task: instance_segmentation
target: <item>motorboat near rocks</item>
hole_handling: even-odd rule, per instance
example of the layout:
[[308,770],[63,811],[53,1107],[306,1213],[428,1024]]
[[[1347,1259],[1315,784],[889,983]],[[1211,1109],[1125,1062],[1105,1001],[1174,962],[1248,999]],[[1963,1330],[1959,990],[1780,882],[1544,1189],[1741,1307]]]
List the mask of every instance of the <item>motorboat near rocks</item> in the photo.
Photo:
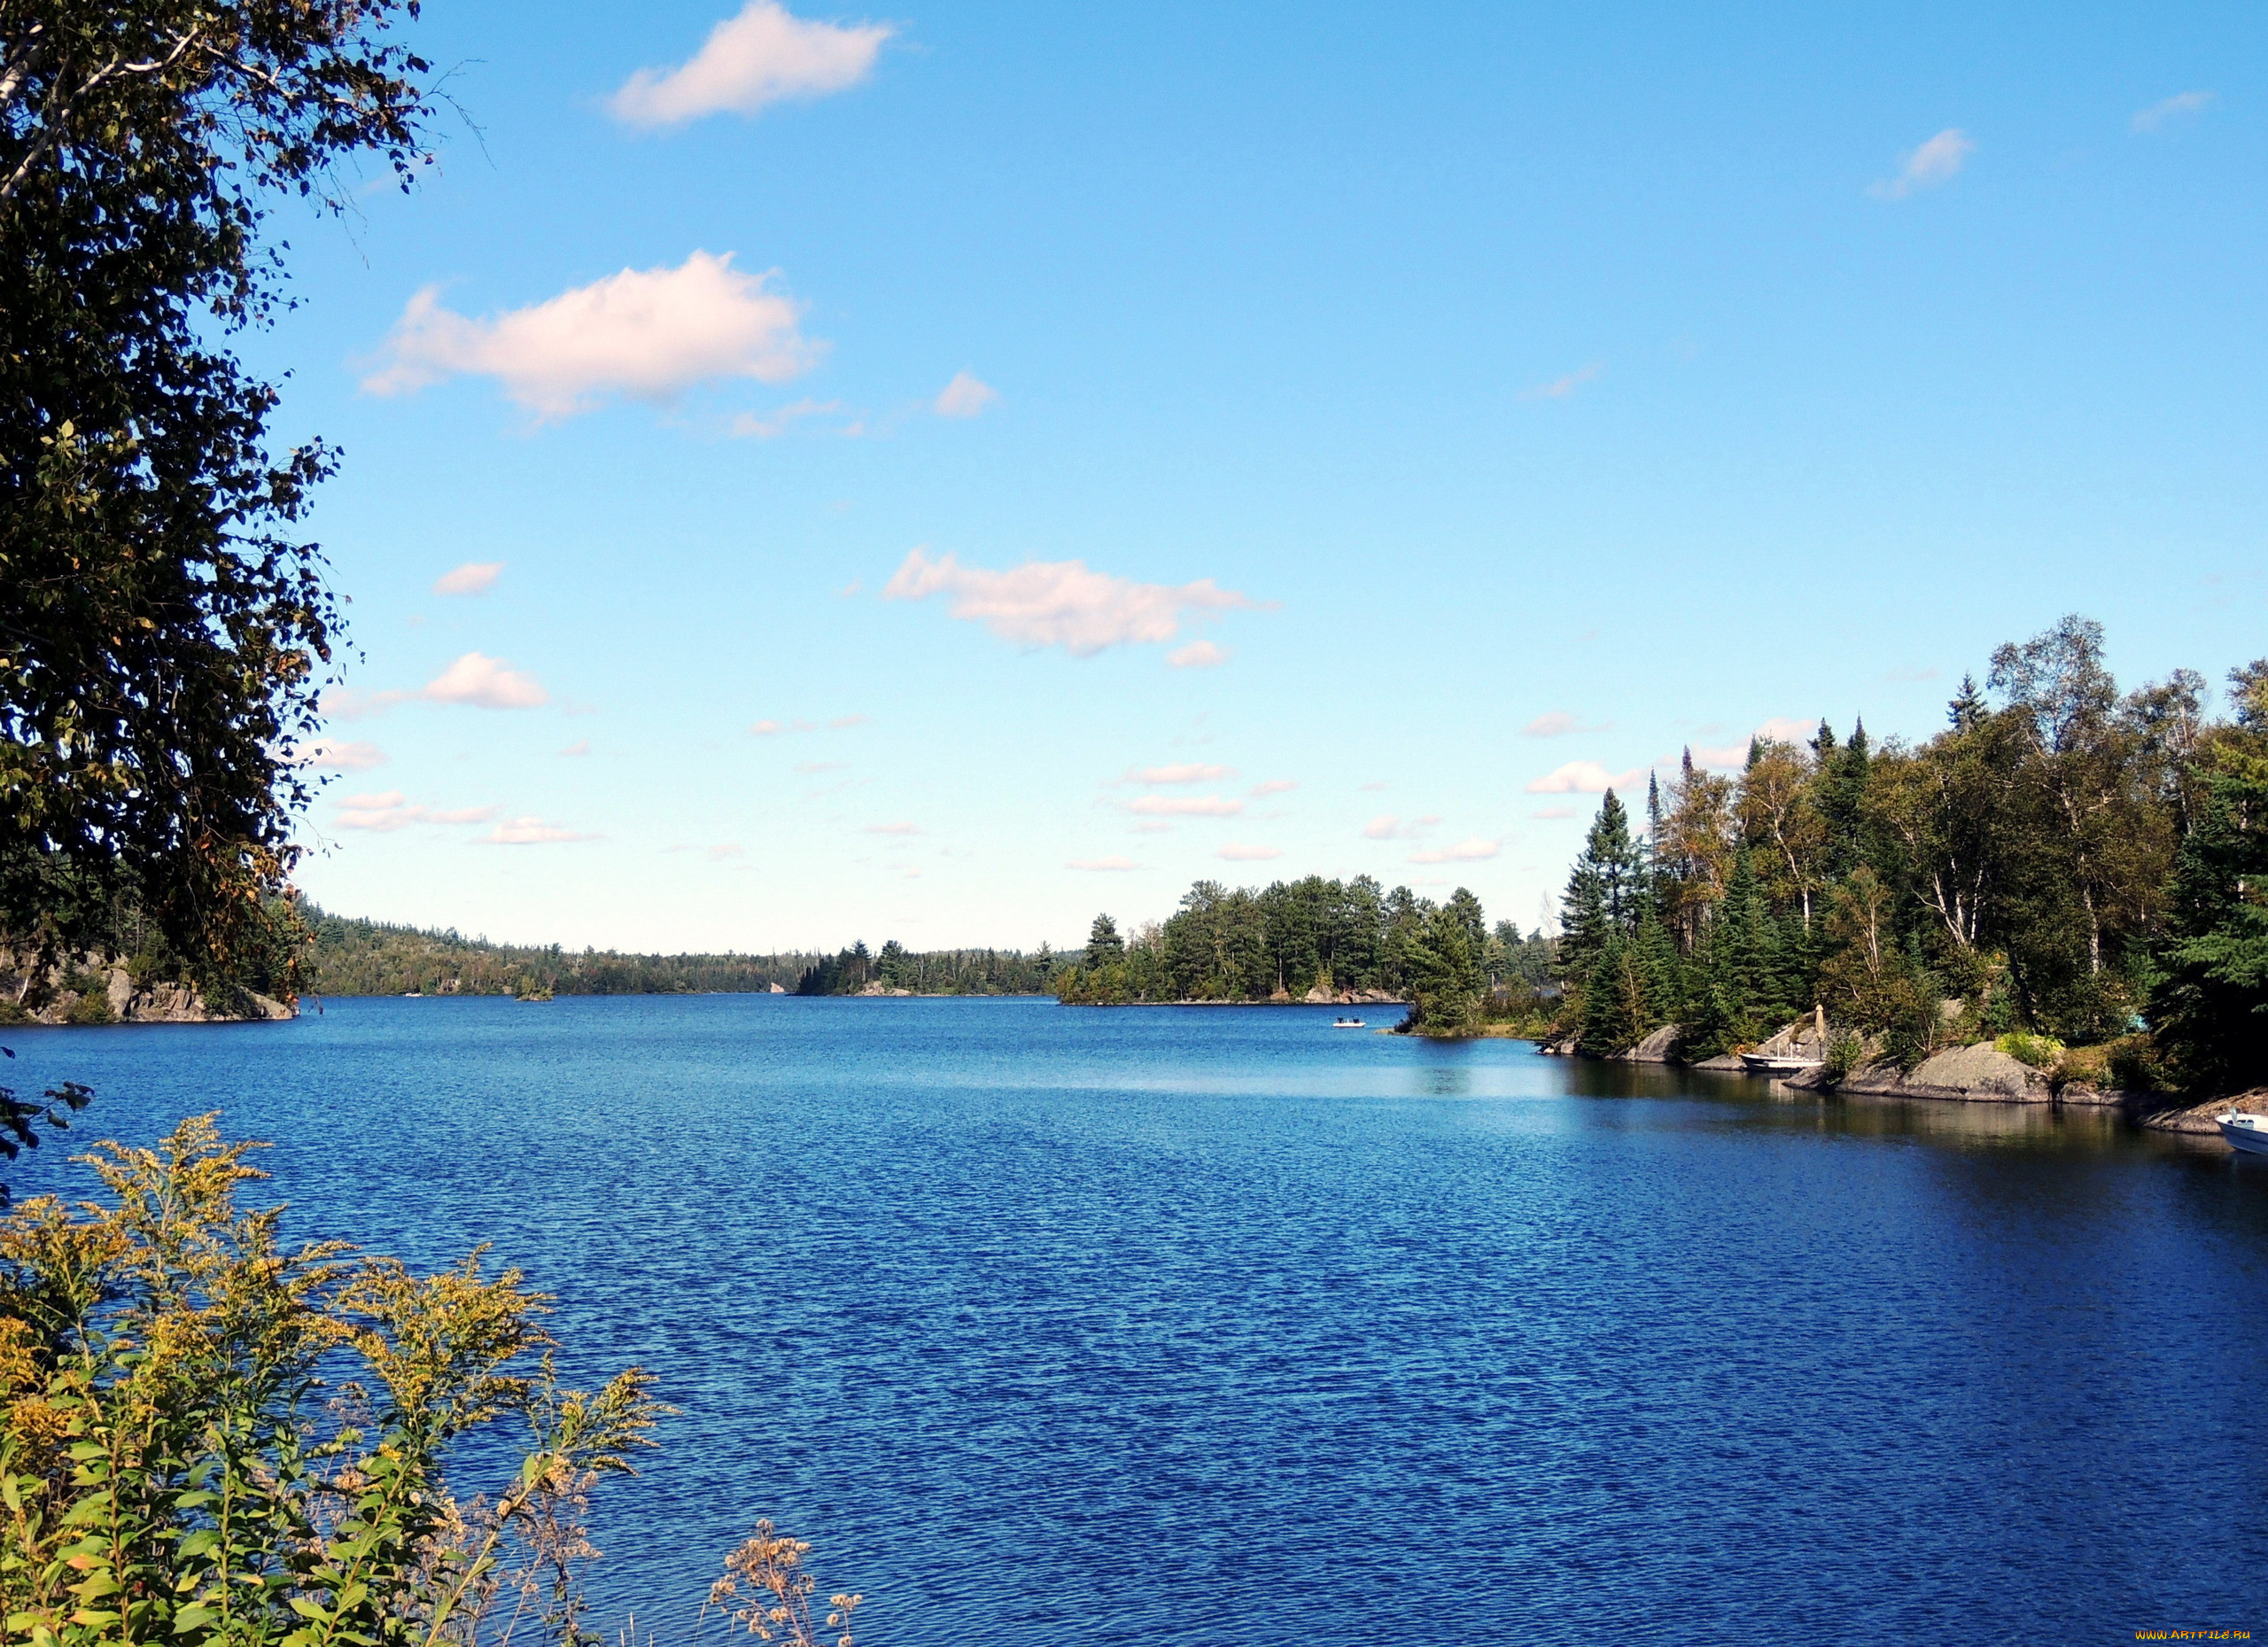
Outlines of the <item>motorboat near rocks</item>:
[[2268,1115],[2225,1111],[2215,1117],[2220,1135],[2239,1152],[2268,1155]]

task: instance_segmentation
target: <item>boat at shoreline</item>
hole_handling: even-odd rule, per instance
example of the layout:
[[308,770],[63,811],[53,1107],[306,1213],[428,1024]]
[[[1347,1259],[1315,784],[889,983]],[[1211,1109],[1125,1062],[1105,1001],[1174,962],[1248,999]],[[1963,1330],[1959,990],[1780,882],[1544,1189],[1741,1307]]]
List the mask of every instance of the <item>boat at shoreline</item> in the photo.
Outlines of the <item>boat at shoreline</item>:
[[1335,1017],[1332,1027],[1335,1029],[1357,1029],[1366,1027],[1365,1021],[1360,1018]]
[[2215,1118],[2222,1137],[2240,1152],[2268,1155],[2268,1115],[2225,1111]]
[[1794,1055],[1744,1052],[1737,1054],[1748,1073],[1783,1078],[1822,1067],[1823,1060]]

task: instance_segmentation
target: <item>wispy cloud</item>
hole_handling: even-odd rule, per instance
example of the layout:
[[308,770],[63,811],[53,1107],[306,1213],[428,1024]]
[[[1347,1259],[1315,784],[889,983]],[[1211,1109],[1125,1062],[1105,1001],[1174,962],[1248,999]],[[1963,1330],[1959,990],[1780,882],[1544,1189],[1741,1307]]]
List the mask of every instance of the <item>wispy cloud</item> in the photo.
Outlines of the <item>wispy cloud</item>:
[[712,862],[743,857],[746,850],[740,843],[715,843],[706,848],[706,857]]
[[970,419],[979,416],[999,399],[998,392],[964,369],[952,378],[933,401],[932,409],[938,416],[950,418]]
[[592,742],[586,738],[558,750],[557,755],[565,757],[580,757],[589,756],[592,752]]
[[1871,184],[1868,192],[1879,199],[1903,200],[1916,191],[1938,186],[1960,173],[1977,146],[1959,128],[1944,129],[1906,155],[1897,175]]
[[1132,871],[1142,867],[1134,860],[1118,855],[1098,858],[1068,860],[1065,867],[1079,871],[1113,873]]
[[1262,610],[1262,603],[1204,579],[1181,586],[1142,583],[1090,570],[1081,562],[1030,563],[1005,572],[960,565],[952,553],[935,559],[920,547],[911,552],[882,593],[885,600],[921,601],[940,594],[948,596],[951,618],[982,624],[997,637],[1031,649],[1059,645],[1075,656],[1087,656],[1122,644],[1169,642],[1177,638],[1184,624],[1231,610]]
[[1647,776],[1648,768],[1640,766],[1619,774],[1612,773],[1596,761],[1575,761],[1561,765],[1551,773],[1529,782],[1525,789],[1532,794],[1600,793],[1611,788],[1627,788]]
[[2213,90],[2199,89],[2179,93],[2138,112],[2132,117],[2131,129],[2137,133],[2154,133],[2169,120],[2199,113],[2218,99]]
[[1177,669],[1216,667],[1225,663],[1231,655],[1230,650],[1208,640],[1197,640],[1181,647],[1168,654],[1165,660],[1169,665]]
[[866,825],[861,832],[872,835],[903,837],[917,835],[922,832],[910,820]]
[[1612,722],[1585,723],[1568,711],[1552,711],[1538,717],[1523,727],[1523,735],[1536,738],[1549,738],[1577,734],[1594,733],[1609,729]]
[[1130,770],[1115,781],[1121,785],[1168,786],[1215,781],[1231,775],[1233,769],[1223,765],[1202,763],[1179,763]]
[[1357,786],[1362,792],[1382,792],[1388,787],[1384,781],[1371,781]]
[[322,771],[348,772],[369,770],[384,763],[387,757],[373,742],[317,740],[299,747],[288,760],[289,765]]
[[500,824],[487,835],[480,837],[480,843],[513,846],[564,843],[598,839],[595,835],[574,831],[549,824],[534,816],[523,816]]
[[843,730],[854,728],[867,724],[869,719],[865,713],[852,713],[830,719],[826,724],[829,730]]
[[1138,816],[1181,816],[1230,817],[1242,813],[1245,804],[1242,800],[1213,796],[1141,796],[1125,804],[1125,811]]
[[829,772],[848,770],[848,762],[807,761],[795,764],[792,769],[796,773],[803,775],[814,775]]
[[1441,821],[1439,815],[1426,814],[1405,820],[1395,815],[1388,814],[1374,818],[1363,826],[1360,834],[1368,840],[1386,840],[1415,836]]
[[1780,717],[1768,719],[1756,728],[1754,734],[1758,738],[1785,742],[1803,742],[1816,735],[1818,719],[1796,717]]
[[1257,799],[1297,789],[1300,786],[1296,781],[1278,780],[1264,781],[1255,785],[1247,792],[1250,797]]
[[393,790],[345,797],[341,802],[336,820],[339,827],[388,834],[416,824],[457,826],[481,823],[496,815],[497,806],[454,810],[437,810],[408,802],[402,791]]
[[1557,820],[1573,818],[1578,815],[1576,809],[1570,807],[1551,807],[1538,810],[1530,814],[1532,818],[1541,820]]
[[1230,861],[1263,861],[1282,857],[1282,850],[1272,846],[1239,843],[1231,843],[1221,846],[1216,854],[1218,858]]
[[1926,682],[1938,679],[1941,672],[1936,667],[1907,665],[1894,667],[1885,674],[1884,679],[1890,684],[1912,684]]
[[1160,835],[1172,832],[1175,827],[1172,823],[1158,820],[1150,820],[1133,825],[1131,832],[1139,835]]
[[532,677],[513,670],[505,661],[474,651],[462,655],[421,690],[420,695],[433,702],[498,709],[528,708],[541,705],[548,700],[545,688]]
[[727,112],[750,115],[781,101],[813,98],[844,90],[864,80],[872,70],[882,45],[895,31],[887,25],[843,26],[798,19],[773,0],[751,0],[737,15],[716,25],[696,55],[673,69],[641,68],[615,93],[609,106],[618,120],[641,128],[672,126],[711,114]]
[[737,377],[781,383],[807,369],[825,349],[799,332],[800,304],[767,286],[773,275],[750,276],[731,268],[731,256],[696,251],[680,267],[623,271],[535,305],[476,320],[442,307],[438,286],[415,295],[380,351],[378,368],[361,380],[364,390],[382,396],[410,392],[459,374],[493,377],[509,398],[547,421],[573,416],[614,397],[666,403],[696,384]]
[[1593,362],[1556,379],[1532,386],[1521,392],[1518,398],[1525,400],[1561,400],[1570,397],[1585,385],[1602,376],[1604,369],[1603,363]]
[[431,593],[446,596],[466,596],[485,594],[494,585],[505,565],[501,561],[488,563],[469,563],[462,564],[440,576],[431,586]]
[[1450,845],[1424,848],[1411,854],[1409,861],[1418,864],[1433,864],[1474,861],[1495,858],[1499,853],[1501,844],[1498,841],[1472,837]]
[[843,409],[841,400],[819,400],[807,396],[768,414],[740,413],[728,424],[728,431],[734,437],[763,440],[779,438],[788,432],[795,424],[807,418],[837,413]]

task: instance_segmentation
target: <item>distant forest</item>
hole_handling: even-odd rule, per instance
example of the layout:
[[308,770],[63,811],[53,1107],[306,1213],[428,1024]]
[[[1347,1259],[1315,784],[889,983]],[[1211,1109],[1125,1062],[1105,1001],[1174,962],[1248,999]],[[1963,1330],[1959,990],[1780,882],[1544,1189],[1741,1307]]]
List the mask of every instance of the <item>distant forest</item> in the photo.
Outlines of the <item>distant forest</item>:
[[1112,916],[1097,917],[1084,954],[1056,981],[1059,995],[1068,1005],[1112,1005],[1169,1001],[1262,1001],[1300,998],[1318,985],[1332,991],[1375,991],[1418,1003],[1426,1027],[1478,1026],[1490,999],[1515,992],[1524,1003],[1550,980],[1552,946],[1541,932],[1525,935],[1509,921],[1490,928],[1478,897],[1462,887],[1439,905],[1400,886],[1389,892],[1368,875],[1344,882],[1312,876],[1254,890],[1198,882],[1169,919],[1122,935]]
[[1044,944],[1036,954],[991,949],[913,953],[892,941],[876,959],[861,944],[834,955],[807,952],[652,955],[497,944],[461,935],[337,916],[304,903],[299,911],[313,937],[300,961],[306,991],[317,995],[509,995],[535,991],[588,995],[765,992],[774,988],[803,995],[857,993],[872,983],[925,994],[1045,993],[1056,962]]

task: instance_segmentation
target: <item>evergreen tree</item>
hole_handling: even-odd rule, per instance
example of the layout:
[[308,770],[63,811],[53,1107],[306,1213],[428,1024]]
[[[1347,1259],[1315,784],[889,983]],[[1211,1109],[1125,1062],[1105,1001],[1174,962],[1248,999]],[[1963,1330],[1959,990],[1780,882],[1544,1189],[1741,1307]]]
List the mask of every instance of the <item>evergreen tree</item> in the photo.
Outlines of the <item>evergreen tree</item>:
[[1125,945],[1112,917],[1106,913],[1098,915],[1092,923],[1086,950],[1086,963],[1090,967],[1104,966],[1122,959]]
[[1610,936],[1634,934],[1646,886],[1643,851],[1630,835],[1627,812],[1611,788],[1607,792],[1571,874],[1563,905],[1560,960],[1564,978],[1585,980]]
[[1583,983],[1578,1051],[1589,1057],[1603,1058],[1627,1049],[1643,1037],[1638,1009],[1641,988],[1634,963],[1633,941],[1618,928],[1612,928],[1593,958]]
[[2268,1081],[2268,756],[2231,751],[2215,774],[2198,824],[2179,848],[2171,890],[2169,931],[2159,950],[2160,978],[2151,994],[2149,1015],[2159,1044],[2181,1084],[2192,1090],[2216,1092]]

